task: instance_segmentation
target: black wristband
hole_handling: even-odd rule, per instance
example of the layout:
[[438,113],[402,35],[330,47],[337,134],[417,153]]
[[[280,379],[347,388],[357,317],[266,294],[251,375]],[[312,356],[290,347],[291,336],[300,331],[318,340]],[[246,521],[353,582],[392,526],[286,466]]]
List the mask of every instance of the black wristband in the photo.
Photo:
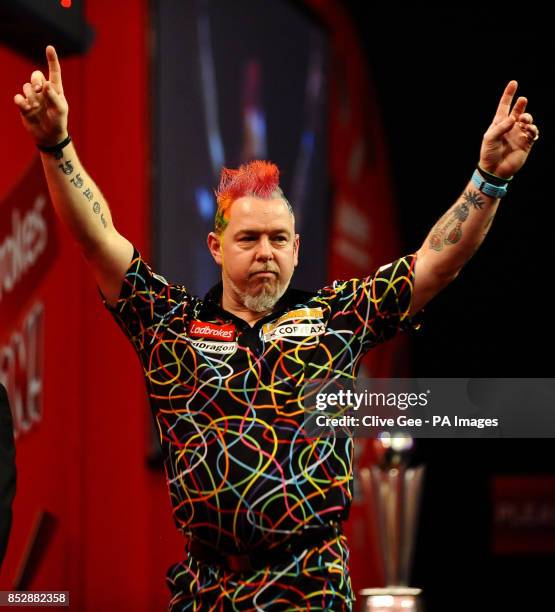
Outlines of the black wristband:
[[506,178],[499,177],[486,171],[481,168],[478,163],[477,169],[480,174],[485,180],[486,182],[496,186],[502,187],[508,184],[514,177]]
[[62,149],[68,145],[71,141],[71,137],[68,135],[66,139],[61,142],[57,144],[52,146],[48,146],[36,145],[39,150],[45,153],[51,153],[55,154],[56,159],[60,159],[63,155],[62,154]]

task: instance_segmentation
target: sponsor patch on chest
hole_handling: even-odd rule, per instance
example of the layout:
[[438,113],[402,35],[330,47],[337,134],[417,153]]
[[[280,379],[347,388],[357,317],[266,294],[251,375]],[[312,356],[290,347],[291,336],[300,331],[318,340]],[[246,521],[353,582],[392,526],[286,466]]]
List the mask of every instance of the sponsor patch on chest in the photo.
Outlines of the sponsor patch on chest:
[[[276,321],[263,325],[262,330],[262,336],[265,342],[285,337],[307,337],[321,335],[325,333],[325,325],[322,321],[323,313],[322,307],[314,308],[303,308],[292,310],[279,317]],[[312,322],[307,322],[307,319],[317,319]]]
[[[262,334],[265,336],[287,321],[292,321],[296,319],[321,319],[323,316],[323,310],[319,307],[314,308],[303,308],[292,310],[286,313],[273,322],[267,323],[262,326]],[[319,324],[321,321],[315,321],[314,325]],[[307,322],[303,323],[297,322],[297,324],[308,324]]]
[[200,339],[190,341],[191,346],[198,351],[208,353],[213,353],[221,355],[230,355],[236,352],[238,346],[237,342],[222,342]]
[[234,342],[236,335],[236,329],[234,325],[230,324],[221,325],[194,320],[190,322],[188,329],[188,335],[193,338],[201,338],[217,340],[223,342]]
[[308,337],[321,335],[325,333],[325,324],[321,323],[306,323],[290,324],[286,323],[272,329],[263,335],[264,340],[267,341],[274,340],[285,337]]

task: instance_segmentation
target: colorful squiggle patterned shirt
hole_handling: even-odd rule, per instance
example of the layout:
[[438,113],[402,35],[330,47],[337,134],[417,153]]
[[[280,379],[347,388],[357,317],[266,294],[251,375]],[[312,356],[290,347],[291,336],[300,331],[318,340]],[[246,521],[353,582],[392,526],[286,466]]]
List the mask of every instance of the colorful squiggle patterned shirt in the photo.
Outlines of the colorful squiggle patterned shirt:
[[415,255],[404,256],[366,278],[338,281],[314,293],[288,289],[271,314],[252,326],[220,307],[221,282],[202,299],[189,294],[183,286],[170,284],[152,271],[135,249],[116,307],[109,309],[134,346],[144,370],[151,406],[157,421],[174,518],[179,529],[227,553],[240,553],[277,546],[294,532],[347,517],[352,495],[352,438],[308,437],[303,432],[303,404],[300,388],[306,380],[355,379],[362,356],[375,345],[393,336],[408,316],[413,290]]

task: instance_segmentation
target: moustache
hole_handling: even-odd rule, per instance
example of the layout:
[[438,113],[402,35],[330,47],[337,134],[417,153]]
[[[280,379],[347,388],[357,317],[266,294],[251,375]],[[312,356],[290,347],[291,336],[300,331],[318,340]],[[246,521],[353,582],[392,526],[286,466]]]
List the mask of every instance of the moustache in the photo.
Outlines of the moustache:
[[261,273],[272,273],[276,275],[280,274],[279,273],[279,271],[276,267],[266,265],[264,268],[257,269],[253,270],[249,273],[249,277],[251,277],[256,274]]

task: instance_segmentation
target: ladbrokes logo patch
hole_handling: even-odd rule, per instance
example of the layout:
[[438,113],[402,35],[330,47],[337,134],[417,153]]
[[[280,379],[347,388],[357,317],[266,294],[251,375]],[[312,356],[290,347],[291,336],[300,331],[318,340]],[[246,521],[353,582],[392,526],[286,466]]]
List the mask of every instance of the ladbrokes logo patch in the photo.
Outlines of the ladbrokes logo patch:
[[197,338],[208,338],[226,342],[230,342],[235,340],[236,330],[234,325],[220,325],[193,320],[189,325],[188,335]]

